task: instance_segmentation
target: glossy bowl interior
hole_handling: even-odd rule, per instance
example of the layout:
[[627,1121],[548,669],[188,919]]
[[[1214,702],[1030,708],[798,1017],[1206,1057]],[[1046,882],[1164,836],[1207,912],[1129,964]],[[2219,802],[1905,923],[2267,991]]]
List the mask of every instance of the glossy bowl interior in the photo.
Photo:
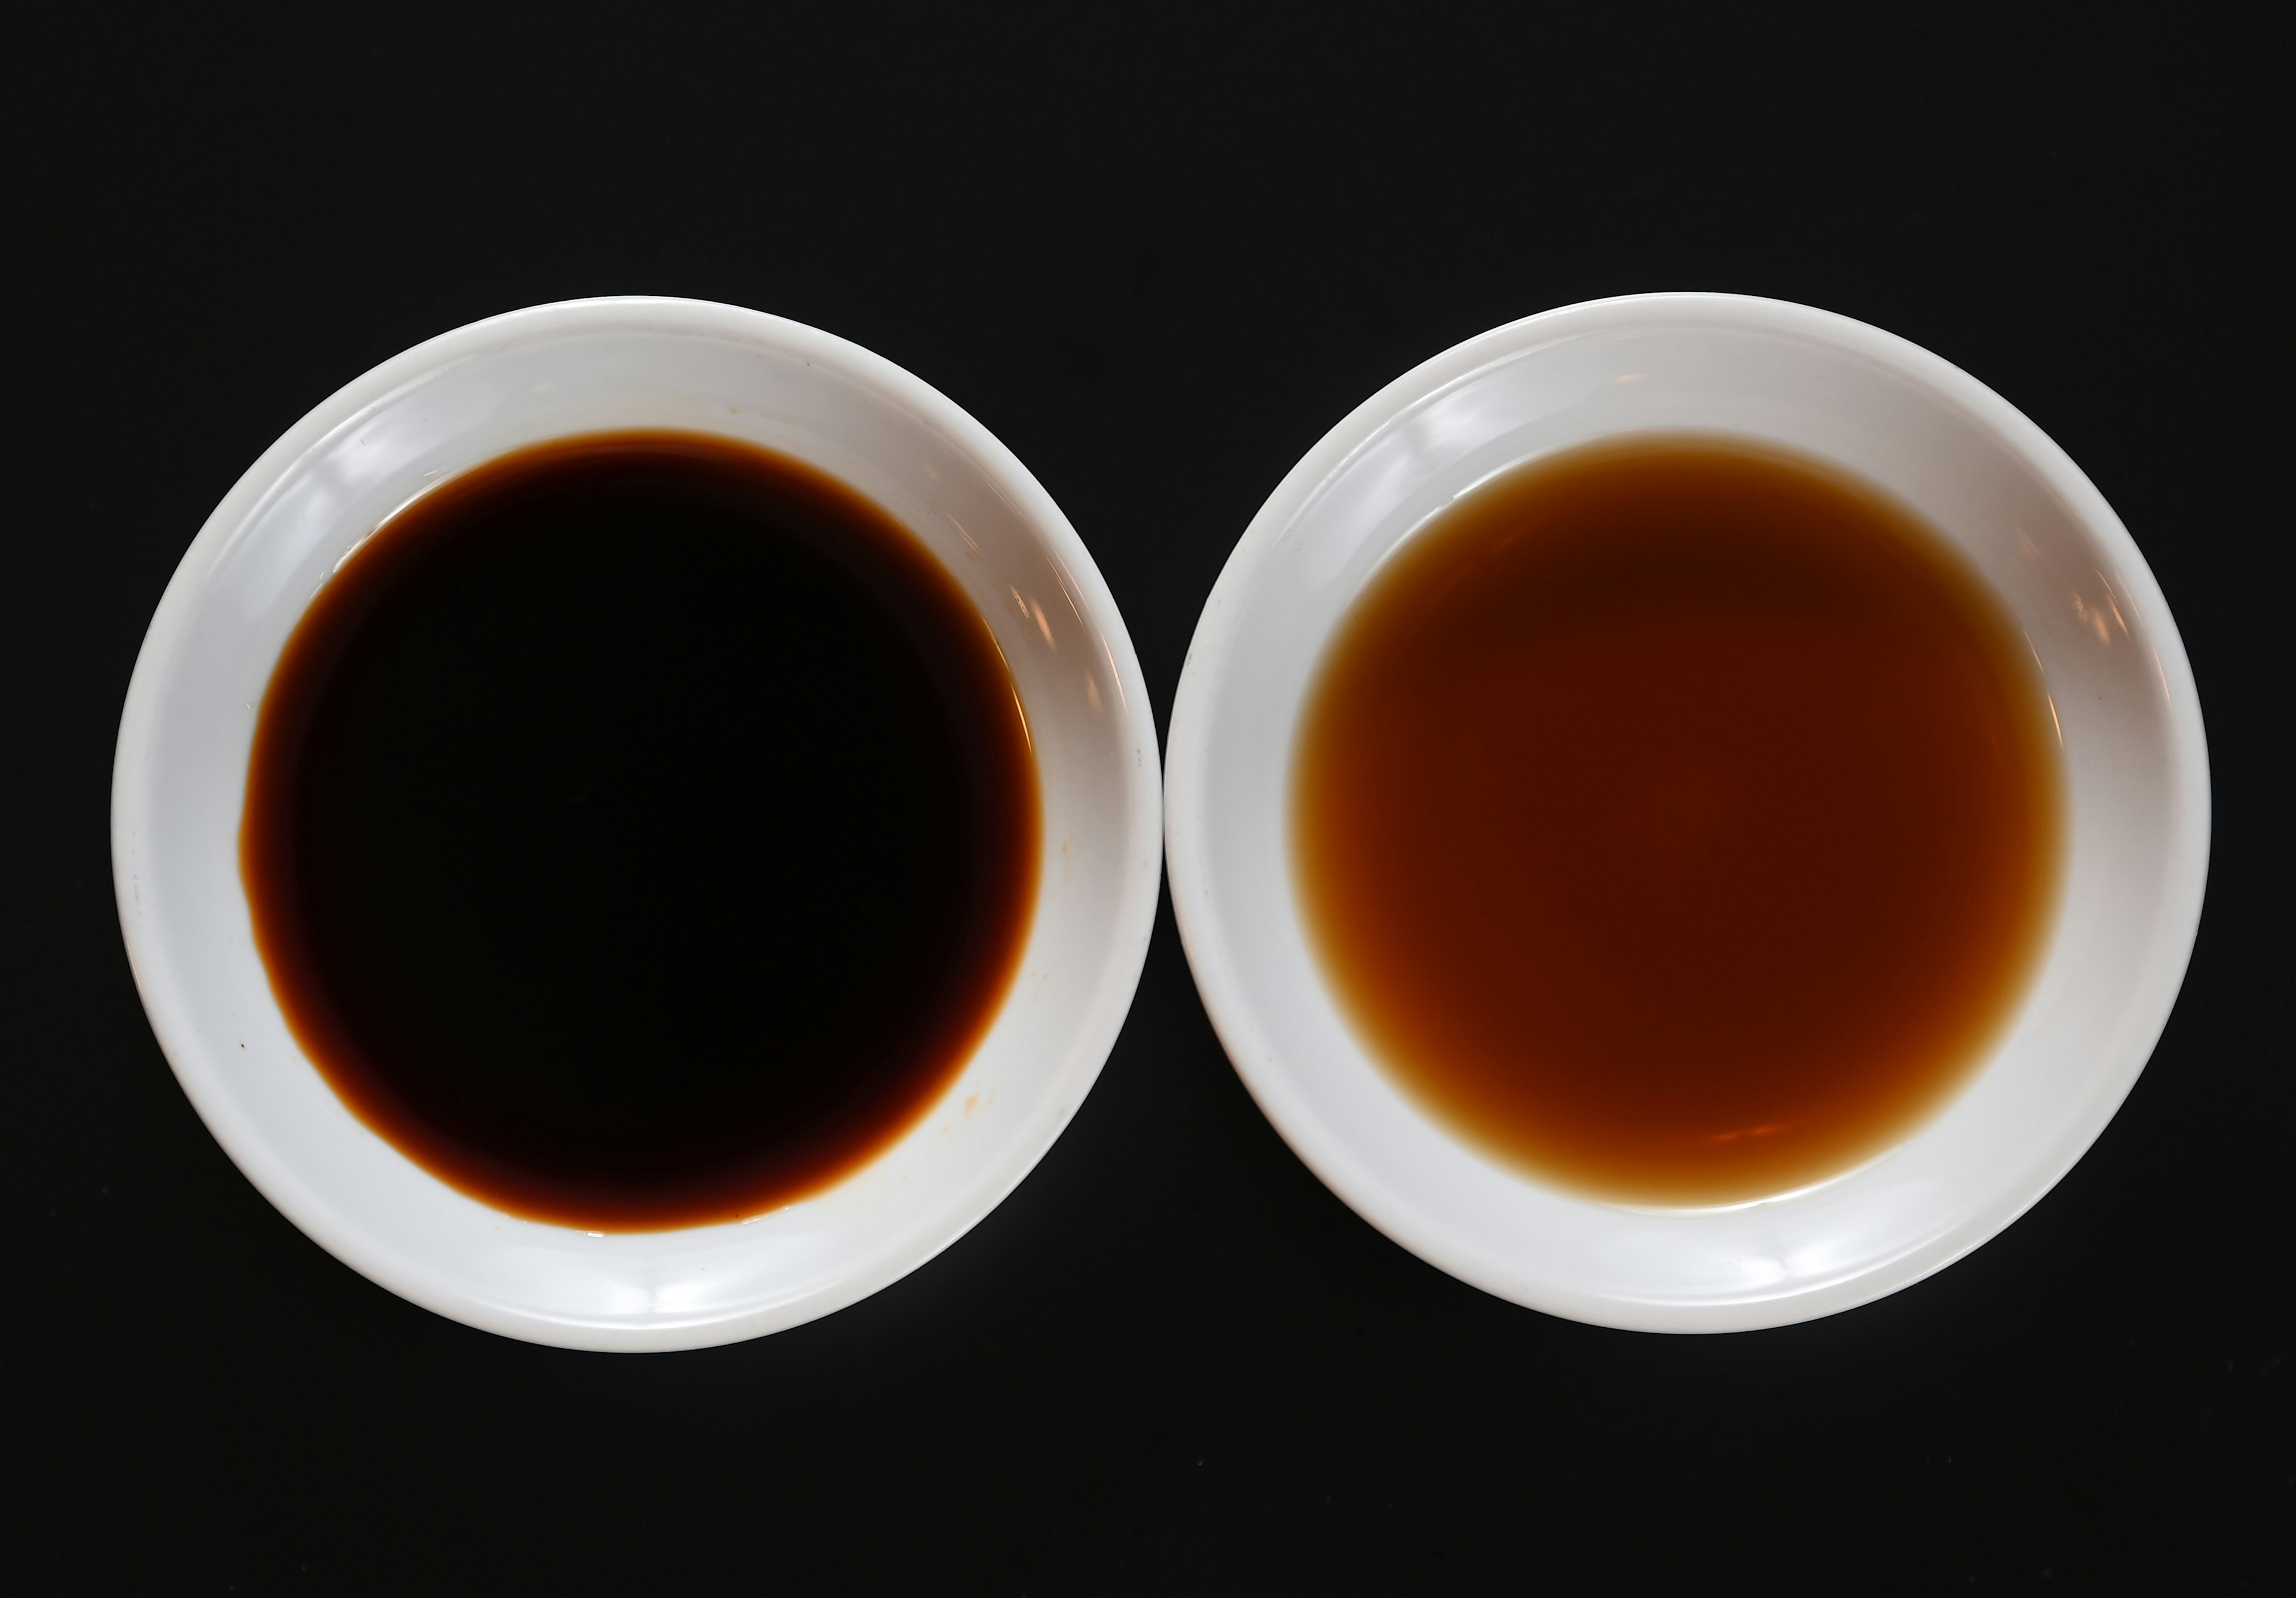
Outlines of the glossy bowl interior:
[[[136,667],[120,729],[112,799],[116,887],[127,950],[154,1030],[192,1101],[234,1160],[290,1218],[345,1262],[415,1302],[489,1331],[569,1347],[626,1349],[690,1347],[758,1335],[836,1309],[914,1269],[986,1215],[1050,1147],[1095,1080],[1130,1004],[1153,919],[1160,852],[1157,753],[1142,678],[1120,617],[1076,533],[1027,471],[971,417],[914,376],[833,336],[753,311],[694,301],[618,298],[536,307],[459,329],[383,365],[318,406],[251,467],[197,537],[160,603]],[[424,487],[523,444],[629,426],[688,429],[761,443],[827,469],[887,506],[935,552],[980,606],[1011,665],[1029,725],[1042,794],[1044,854],[1031,933],[1015,987],[962,1076],[906,1137],[839,1186],[749,1223],[603,1237],[512,1217],[443,1185],[356,1120],[299,1052],[280,1015],[254,945],[235,850],[255,711],[289,631],[345,553]]]
[[[1167,859],[1177,918],[1203,997],[1238,1071],[1279,1131],[1329,1185],[1376,1226],[1431,1262],[1502,1297],[1579,1320],[1649,1330],[1732,1330],[1793,1322],[1866,1302],[1940,1267],[2005,1226],[2051,1187],[2102,1131],[2146,1061],[2179,987],[2201,912],[2210,825],[2207,754],[2194,682],[2169,609],[2128,535],[2087,478],[2029,420],[1967,374],[1893,335],[1808,307],[1730,296],[1678,294],[1589,302],[1494,330],[1408,373],[1342,422],[1286,478],[1244,535],[1207,605],[1185,670],[1170,729]],[[1642,1210],[1570,1196],[1487,1160],[1446,1133],[1401,1094],[1343,1020],[1304,938],[1290,871],[1285,802],[1299,713],[1328,638],[1376,567],[1430,518],[1495,472],[1587,441],[1644,431],[1705,431],[1781,444],[1834,463],[1909,504],[1962,549],[2003,598],[2035,651],[2061,732],[2070,810],[2065,885],[2052,938],[2018,1016],[1966,1088],[1898,1145],[1860,1168],[1795,1193],[1723,1209]]]

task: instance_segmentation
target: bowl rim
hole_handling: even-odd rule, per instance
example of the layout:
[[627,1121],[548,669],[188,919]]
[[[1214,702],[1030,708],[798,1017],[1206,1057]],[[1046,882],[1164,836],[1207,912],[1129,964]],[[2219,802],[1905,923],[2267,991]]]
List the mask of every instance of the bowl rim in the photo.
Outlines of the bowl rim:
[[[523,1340],[582,1349],[628,1351],[701,1348],[764,1335],[832,1313],[892,1284],[949,1247],[1003,1202],[1058,1140],[1099,1077],[1129,1012],[1153,933],[1162,848],[1160,757],[1144,676],[1128,629],[1103,575],[1070,520],[1023,463],[979,421],[916,375],[849,340],[761,310],[681,297],[625,295],[548,302],[488,316],[426,340],[371,368],[314,406],[263,451],[217,504],[181,557],[147,627],[127,691],[114,750],[110,824],[115,899],[129,967],[157,1042],[196,1112],[240,1171],[291,1222],[341,1262],[397,1295],[453,1320]],[[1119,689],[1118,742],[1131,754],[1120,783],[1128,816],[1112,900],[1115,930],[1064,1069],[1047,1092],[1064,1105],[1033,1137],[1018,1138],[902,1247],[793,1299],[654,1326],[568,1322],[475,1294],[423,1264],[371,1245],[308,1192],[291,1152],[273,1147],[238,1110],[230,1082],[211,1059],[171,971],[163,938],[136,912],[136,879],[155,800],[152,776],[166,671],[199,610],[207,580],[236,535],[301,460],[348,425],[454,365],[541,340],[615,332],[709,338],[787,355],[852,381],[946,436],[1012,504],[1030,534],[1070,578],[1086,624],[1102,639]],[[676,1241],[690,1229],[627,1235]]]
[[[1557,307],[1494,327],[1426,360],[1385,385],[1332,427],[1287,473],[1248,525],[1206,601],[1183,668],[1166,734],[1166,870],[1177,929],[1209,1017],[1243,1085],[1286,1143],[1332,1192],[1388,1238],[1442,1270],[1500,1298],[1566,1318],[1629,1330],[1678,1332],[1742,1331],[1789,1324],[1849,1309],[1901,1290],[1946,1267],[1999,1233],[2050,1192],[2101,1135],[2148,1062],[2179,992],[2199,928],[2212,831],[2206,734],[2189,660],[2159,584],[2122,522],[2080,469],[2035,422],[1974,377],[1912,341],[1839,314],[1776,299],[1702,291],[1667,291],[1603,298]],[[2009,1188],[1956,1228],[1860,1274],[1765,1299],[1677,1303],[1524,1283],[1390,1200],[1342,1139],[1293,1106],[1299,1076],[1258,1028],[1256,1010],[1229,953],[1205,848],[1214,712],[1250,594],[1262,583],[1280,541],[1324,486],[1406,413],[1503,361],[1580,337],[1661,328],[1761,332],[1820,345],[1889,371],[1960,411],[2037,473],[2096,545],[2112,555],[2154,643],[2164,687],[2177,824],[2169,840],[2156,955],[2128,1002],[2125,1052],[2103,1064],[2092,1109],[2062,1136],[2036,1179]]]

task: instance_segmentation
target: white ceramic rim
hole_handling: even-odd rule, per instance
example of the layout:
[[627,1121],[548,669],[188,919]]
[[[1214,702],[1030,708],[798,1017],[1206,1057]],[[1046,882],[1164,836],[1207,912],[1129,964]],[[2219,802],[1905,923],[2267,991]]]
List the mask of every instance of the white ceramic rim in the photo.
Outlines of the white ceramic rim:
[[[114,757],[111,826],[115,895],[131,970],[154,1033],[187,1097],[228,1157],[276,1209],[340,1261],[396,1294],[453,1320],[523,1340],[601,1351],[653,1351],[712,1346],[767,1334],[830,1314],[889,1286],[947,1249],[1004,1201],[1057,1140],[1100,1074],[1128,1012],[1152,935],[1161,865],[1160,761],[1144,679],[1116,602],[1075,529],[1032,474],[984,425],[922,380],[859,345],[802,324],[746,307],[668,296],[615,296],[542,304],[486,318],[426,340],[377,365],[319,404],[269,447],[217,504],[184,553],[148,627],[126,698]],[[972,1194],[907,1249],[800,1299],[712,1320],[636,1327],[569,1323],[477,1299],[401,1259],[373,1250],[308,1197],[289,1159],[252,1133],[233,1110],[230,1086],[208,1059],[164,970],[164,956],[135,914],[130,865],[147,826],[150,750],[165,664],[189,624],[201,586],[230,539],[294,465],[331,435],[413,384],[452,365],[535,338],[637,323],[660,330],[762,345],[833,372],[883,396],[948,438],[1020,512],[1070,578],[1085,621],[1105,643],[1134,749],[1122,786],[1136,824],[1125,842],[1113,949],[1091,996],[1085,1027],[1049,1096],[1064,1106],[1033,1143],[1012,1149]]]
[[[1166,866],[1177,926],[1208,1013],[1246,1088],[1292,1149],[1334,1193],[1391,1240],[1447,1273],[1504,1299],[1563,1317],[1630,1330],[1679,1332],[1742,1331],[1788,1324],[1841,1312],[1895,1292],[1944,1268],[1999,1233],[2050,1191],[2093,1144],[2141,1075],[2173,1007],[2198,930],[2210,856],[2210,798],[2205,733],[2188,659],[2163,594],[2126,528],[2087,476],[2038,426],[1977,379],[1911,341],[1838,314],[1767,298],[1702,292],[1662,292],[1594,299],[1529,316],[1465,340],[1392,381],[1331,430],[1288,473],[1248,526],[1206,602],[1183,670],[1167,735]],[[2172,776],[2179,823],[2170,845],[2176,867],[2161,922],[2163,954],[2126,1002],[2128,1048],[2099,1064],[2087,1114],[2055,1142],[2038,1179],[2009,1189],[1962,1225],[1861,1274],[1784,1295],[1731,1304],[1675,1304],[1538,1286],[1493,1266],[1388,1196],[1349,1149],[1306,1109],[1309,1099],[1259,1026],[1251,996],[1226,944],[1205,839],[1213,711],[1244,606],[1292,523],[1349,461],[1406,412],[1499,362],[1552,343],[1663,323],[1759,330],[1832,347],[1908,380],[1966,414],[2046,484],[2112,560],[2154,642],[2178,758]]]

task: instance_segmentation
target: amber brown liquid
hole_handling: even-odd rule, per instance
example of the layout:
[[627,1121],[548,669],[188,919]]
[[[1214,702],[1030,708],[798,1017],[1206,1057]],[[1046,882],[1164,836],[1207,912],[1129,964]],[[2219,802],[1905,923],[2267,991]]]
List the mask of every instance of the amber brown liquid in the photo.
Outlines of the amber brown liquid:
[[2054,909],[2061,829],[2055,725],[2025,644],[1990,592],[1937,535],[1880,492],[1800,458],[1691,436],[1594,446],[1523,467],[1472,493],[1409,538],[1367,586],[1334,639],[1312,691],[1293,764],[1293,868],[1312,941],[1347,1013],[1390,1076],[1456,1135],[1544,1180],[1613,1201],[1669,1206],[1734,1203],[1797,1189],[1857,1166],[1898,1141],[1955,1093],[2016,1005]]
[[629,432],[562,440],[503,457],[423,495],[365,541],[320,591],[284,650],[259,711],[241,837],[242,865],[258,944],[291,1031],[340,1096],[371,1127],[448,1184],[510,1213],[597,1231],[655,1229],[749,1217],[821,1189],[876,1155],[937,1101],[993,1020],[1014,976],[1036,894],[1039,820],[1034,760],[1009,672],[980,615],[931,553],[882,509],[819,471],[767,451],[693,434]]

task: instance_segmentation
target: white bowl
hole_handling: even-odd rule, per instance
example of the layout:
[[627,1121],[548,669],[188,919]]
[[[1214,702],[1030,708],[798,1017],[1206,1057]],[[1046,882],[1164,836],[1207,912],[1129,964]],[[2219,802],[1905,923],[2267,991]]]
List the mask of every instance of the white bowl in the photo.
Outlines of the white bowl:
[[[1465,342],[1398,379],[1338,425],[1289,474],[1245,532],[1207,604],[1182,677],[1168,735],[1168,868],[1177,920],[1205,1004],[1239,1073],[1279,1133],[1326,1184],[1376,1227],[1431,1263],[1502,1298],[1582,1321],[1649,1331],[1725,1331],[1788,1323],[1868,1302],[1942,1267],[2009,1225],[2066,1173],[2103,1128],[2143,1068],[2177,994],[2198,923],[2208,857],[2210,799],[2202,724],[2189,666],[2165,601],[2128,535],[2091,483],[2039,430],[1997,395],[1939,357],[1876,329],[1805,307],[1727,295],[1661,294],[1595,301],[1534,316]],[[1300,709],[1329,635],[1382,558],[1461,493],[1513,464],[1596,438],[1654,430],[1711,431],[1778,443],[1835,463],[1911,504],[1964,551],[2004,598],[2034,648],[2061,730],[2070,812],[2065,884],[2054,929],[2021,1012],[1964,1090],[1898,1145],[1861,1168],[1792,1195],[1721,1209],[1638,1210],[1568,1195],[1493,1162],[1449,1135],[1403,1095],[1342,1019],[1303,935],[1286,837],[1287,793]]]
[[[1144,682],[1120,616],[1078,536],[1036,480],[982,426],[918,379],[843,340],[758,312],[684,299],[590,299],[526,309],[451,332],[385,363],[320,405],[266,452],[225,498],[188,550],[153,619],[126,700],[113,778],[114,877],[127,951],[153,1028],[186,1092],[219,1143],[266,1197],[322,1246],[381,1284],[443,1315],[517,1338],[591,1349],[659,1349],[709,1345],[766,1333],[829,1312],[889,1284],[944,1249],[994,1208],[1055,1140],[1095,1079],[1131,1003],[1152,925],[1160,861],[1158,760]],[[354,1118],[299,1052],[279,1013],[254,944],[235,849],[256,709],[289,631],[345,552],[429,483],[533,441],[602,429],[683,428],[762,443],[823,467],[885,504],[937,553],[980,606],[1010,662],[1031,727],[1042,796],[1044,856],[1030,938],[1013,993],[959,1078],[910,1135],[839,1186],[750,1223],[603,1237],[513,1217],[446,1187]]]

